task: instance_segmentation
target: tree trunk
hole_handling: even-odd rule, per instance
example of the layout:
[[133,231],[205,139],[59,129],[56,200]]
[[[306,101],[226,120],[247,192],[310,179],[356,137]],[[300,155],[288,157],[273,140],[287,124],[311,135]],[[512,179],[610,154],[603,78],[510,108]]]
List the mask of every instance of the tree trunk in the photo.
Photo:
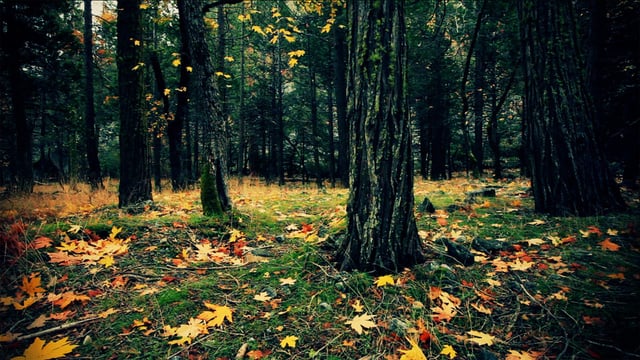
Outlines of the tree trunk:
[[117,55],[120,113],[120,169],[119,206],[121,207],[147,200],[152,200],[149,159],[148,124],[143,112],[143,69],[141,65],[142,61],[143,36],[141,20],[140,0],[118,0],[118,7],[119,11],[117,25]]
[[[16,133],[15,136],[15,149],[12,166],[14,178],[12,179],[14,190],[21,193],[29,193],[33,192],[34,181],[33,168],[33,155],[32,151],[33,141],[33,126],[27,117],[25,100],[26,101],[25,80],[21,70],[20,57],[21,49],[25,46],[19,33],[17,21],[14,17],[16,15],[7,13],[6,32],[6,37],[8,53],[7,56],[7,70],[11,87],[11,104]],[[7,6],[6,11],[11,12],[10,6]]]
[[204,21],[202,16],[203,6],[201,0],[178,0],[178,7],[180,22],[180,26],[186,28],[180,32],[187,35],[182,40],[187,48],[192,65],[193,71],[191,86],[187,88],[189,96],[195,104],[196,111],[204,120],[204,139],[211,139],[211,143],[205,140],[205,151],[206,161],[211,167],[219,202],[223,211],[229,210],[231,204],[228,192],[226,176],[227,167],[226,160],[227,139],[226,128],[226,120],[222,117],[218,102],[219,97],[211,55],[207,46]]
[[338,175],[344,187],[349,187],[349,125],[347,121],[346,70],[346,43],[345,30],[335,25],[334,30],[334,38],[335,44],[333,61],[334,67],[334,85],[338,133]]
[[348,116],[350,127],[350,194],[347,207],[348,231],[337,254],[341,269],[346,270],[356,269],[381,273],[388,272],[397,272],[424,260],[414,215],[413,178],[413,165],[411,149],[411,134],[406,97],[406,47],[404,11],[404,1],[394,0],[364,0],[347,2],[350,37],[347,87],[349,95]]
[[87,163],[89,172],[88,177],[91,189],[95,190],[104,188],[98,155],[98,137],[96,133],[95,118],[94,91],[93,70],[94,70],[93,57],[93,40],[92,17],[91,0],[84,0],[84,54],[85,76],[85,136]]
[[586,84],[586,76],[577,38],[574,9],[571,1],[547,1],[519,0],[518,5],[523,46],[525,84],[524,115],[527,137],[527,147],[532,175],[532,185],[536,211],[561,216],[569,215],[586,216],[604,213],[624,208],[624,204],[614,179],[610,172],[601,145],[597,139],[594,121],[594,108]]
[[473,160],[474,167],[473,172],[475,177],[481,176],[484,171],[484,148],[483,144],[484,138],[484,114],[485,96],[484,98],[486,83],[485,75],[486,69],[486,50],[487,40],[484,31],[479,32],[476,47],[474,82],[473,108],[474,112],[474,138],[472,146]]

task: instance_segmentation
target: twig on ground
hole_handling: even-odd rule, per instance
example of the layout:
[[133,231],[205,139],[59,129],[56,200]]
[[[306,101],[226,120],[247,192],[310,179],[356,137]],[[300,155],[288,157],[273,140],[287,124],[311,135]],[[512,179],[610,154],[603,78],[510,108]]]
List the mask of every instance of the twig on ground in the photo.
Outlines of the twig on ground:
[[50,333],[64,330],[76,327],[86,323],[100,319],[98,316],[94,318],[85,319],[69,323],[63,324],[58,326],[33,333],[20,336],[16,340],[20,341],[29,339],[41,336],[41,335],[45,335]]

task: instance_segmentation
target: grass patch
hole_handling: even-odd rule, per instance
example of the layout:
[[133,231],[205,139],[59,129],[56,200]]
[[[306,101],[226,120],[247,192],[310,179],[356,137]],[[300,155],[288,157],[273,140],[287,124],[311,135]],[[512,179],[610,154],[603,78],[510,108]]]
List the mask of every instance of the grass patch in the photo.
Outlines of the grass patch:
[[[416,181],[416,203],[427,196],[439,211],[434,214],[417,213],[417,223],[429,261],[393,276],[393,285],[377,286],[371,274],[338,272],[325,245],[345,230],[345,206],[348,195],[345,189],[318,190],[304,185],[273,186],[254,179],[230,183],[233,213],[222,217],[201,216],[198,191],[154,193],[155,206],[135,215],[116,209],[113,193],[72,197],[58,189],[39,189],[34,198],[11,199],[10,205],[22,202],[30,206],[1,208],[4,240],[38,245],[42,236],[52,239],[50,245],[12,253],[7,250],[4,259],[12,263],[2,271],[0,298],[2,352],[10,357],[22,354],[33,338],[8,338],[18,333],[29,336],[68,323],[71,327],[38,336],[49,342],[65,336],[80,346],[72,351],[76,356],[95,359],[158,358],[234,358],[240,349],[245,349],[245,357],[262,355],[269,359],[355,359],[365,357],[397,359],[411,345],[407,339],[415,340],[427,358],[446,358],[441,352],[450,345],[461,358],[487,358],[489,352],[500,359],[514,353],[540,358],[631,358],[640,355],[636,337],[640,325],[636,307],[640,285],[640,240],[635,229],[638,223],[637,194],[629,194],[630,212],[585,218],[555,218],[533,213],[527,181],[493,182],[459,178],[444,182]],[[210,304],[232,310],[232,321],[226,320],[219,326],[210,326],[183,343],[173,343],[179,336],[165,336],[169,330],[197,322]],[[73,266],[50,263],[51,255],[66,246],[84,246],[83,241],[95,247],[126,246],[126,251],[112,251],[112,263],[103,257],[85,258]],[[440,239],[445,237],[474,252],[475,264],[465,267],[448,254]],[[495,251],[477,251],[472,245],[474,237],[499,242],[505,247]],[[490,186],[496,190],[496,196],[467,200],[467,192]],[[359,334],[350,324],[357,316],[370,315],[372,323]],[[493,345],[477,345],[469,331],[475,331],[494,337]],[[36,302],[19,310],[35,287],[33,278],[41,280]],[[51,299],[67,292],[83,296],[66,304]],[[280,345],[289,336],[297,337],[295,348]],[[64,208],[53,206],[63,198],[73,202]],[[123,230],[111,239],[114,226]],[[47,318],[43,324],[34,323],[41,315]],[[85,254],[78,250],[68,250],[68,254]],[[35,207],[36,202],[52,208]]]

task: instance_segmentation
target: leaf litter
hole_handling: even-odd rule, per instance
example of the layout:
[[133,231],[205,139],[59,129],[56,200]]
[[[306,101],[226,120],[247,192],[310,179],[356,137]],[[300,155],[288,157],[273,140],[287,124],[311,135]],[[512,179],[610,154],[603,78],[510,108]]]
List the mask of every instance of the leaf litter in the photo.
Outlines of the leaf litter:
[[[619,214],[586,219],[544,217],[531,212],[532,199],[527,196],[527,181],[496,182],[497,197],[454,207],[467,191],[488,186],[486,182],[455,179],[445,182],[416,182],[416,202],[428,195],[439,210],[433,217],[417,213],[418,227],[430,261],[405,272],[372,278],[366,274],[337,272],[331,261],[331,246],[344,230],[346,193],[342,188],[319,192],[303,187],[274,188],[239,186],[233,192],[237,213],[225,219],[208,219],[198,215],[197,192],[159,195],[160,205],[135,217],[110,209],[86,211],[48,227],[37,221],[16,225],[10,218],[3,221],[4,236],[18,248],[12,267],[3,274],[0,296],[0,346],[16,358],[35,358],[46,349],[56,358],[64,356],[107,357],[117,352],[134,356],[144,348],[150,356],[165,357],[167,353],[193,358],[225,359],[240,354],[249,359],[310,357],[360,358],[376,354],[387,359],[464,358],[488,352],[505,359],[541,359],[565,356],[602,358],[635,356],[640,353],[635,340],[639,322],[635,308],[640,277],[640,244],[633,215]],[[462,266],[435,240],[443,236],[471,250],[476,260],[472,266]],[[499,241],[501,250],[471,249],[473,238]]]

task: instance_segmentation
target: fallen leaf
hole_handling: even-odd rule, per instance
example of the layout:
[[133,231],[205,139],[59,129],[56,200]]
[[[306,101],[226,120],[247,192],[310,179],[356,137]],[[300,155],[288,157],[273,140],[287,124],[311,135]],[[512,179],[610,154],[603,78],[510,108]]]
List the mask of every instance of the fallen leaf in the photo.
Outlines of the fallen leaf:
[[412,347],[408,350],[400,350],[398,351],[404,354],[400,357],[400,360],[427,360],[426,356],[425,356],[420,347],[416,342],[410,339],[407,339]]
[[359,299],[355,299],[351,306],[357,314],[364,311],[364,306],[361,304]]
[[380,287],[388,285],[393,285],[396,283],[391,275],[383,275],[385,276],[381,276],[376,279],[375,278],[374,284],[378,287]]
[[615,244],[617,243],[612,242],[610,238],[606,238],[606,239],[598,243],[601,246],[602,250],[614,251],[614,252],[619,250],[620,246],[621,245]]
[[25,293],[32,297],[37,293],[42,293],[46,291],[41,287],[41,278],[37,274],[33,273],[29,275],[28,279],[27,276],[23,276],[22,284],[19,288]]
[[297,280],[290,277],[288,278],[283,278],[279,279],[281,285],[285,286],[286,285],[294,285],[296,281]]
[[294,348],[296,347],[296,342],[299,338],[296,336],[290,335],[281,340],[280,345],[283,348],[289,347]]
[[365,313],[365,314],[355,316],[352,320],[345,321],[345,324],[350,325],[352,329],[354,329],[359,335],[363,333],[363,328],[373,328],[377,326],[372,320],[374,316]]
[[467,341],[472,342],[478,345],[493,345],[494,343],[495,337],[489,334],[473,330],[469,331],[466,333],[474,337],[467,339]]
[[514,350],[509,350],[509,351],[505,359],[506,360],[534,360],[538,357],[527,352],[523,352]]
[[197,316],[198,318],[203,320],[207,322],[207,326],[212,327],[222,326],[223,325],[225,318],[229,323],[233,323],[232,315],[232,309],[226,306],[218,305],[205,302],[204,301],[204,305],[209,309],[214,311],[206,311]]
[[48,343],[36,337],[32,344],[25,350],[22,356],[13,357],[11,360],[42,360],[53,359],[63,357],[72,351],[78,346],[68,343],[68,337],[65,337],[57,341],[53,341]]
[[536,219],[532,221],[527,223],[528,225],[532,225],[536,226],[546,224],[546,221],[538,219]]
[[45,323],[49,318],[49,317],[43,314],[42,313],[39,317],[34,320],[31,324],[27,326],[27,329],[31,329],[43,327]]
[[492,314],[492,310],[479,303],[475,304],[471,304],[471,306],[479,312],[485,314],[489,315]]
[[51,238],[43,236],[41,236],[37,238],[29,245],[34,249],[38,249],[45,248],[51,246],[53,242]]
[[265,291],[262,292],[254,296],[254,300],[259,301],[268,301],[272,299],[272,297]]
[[451,345],[444,345],[444,346],[440,353],[442,355],[449,356],[449,359],[453,359],[455,358],[457,354],[456,352]]

